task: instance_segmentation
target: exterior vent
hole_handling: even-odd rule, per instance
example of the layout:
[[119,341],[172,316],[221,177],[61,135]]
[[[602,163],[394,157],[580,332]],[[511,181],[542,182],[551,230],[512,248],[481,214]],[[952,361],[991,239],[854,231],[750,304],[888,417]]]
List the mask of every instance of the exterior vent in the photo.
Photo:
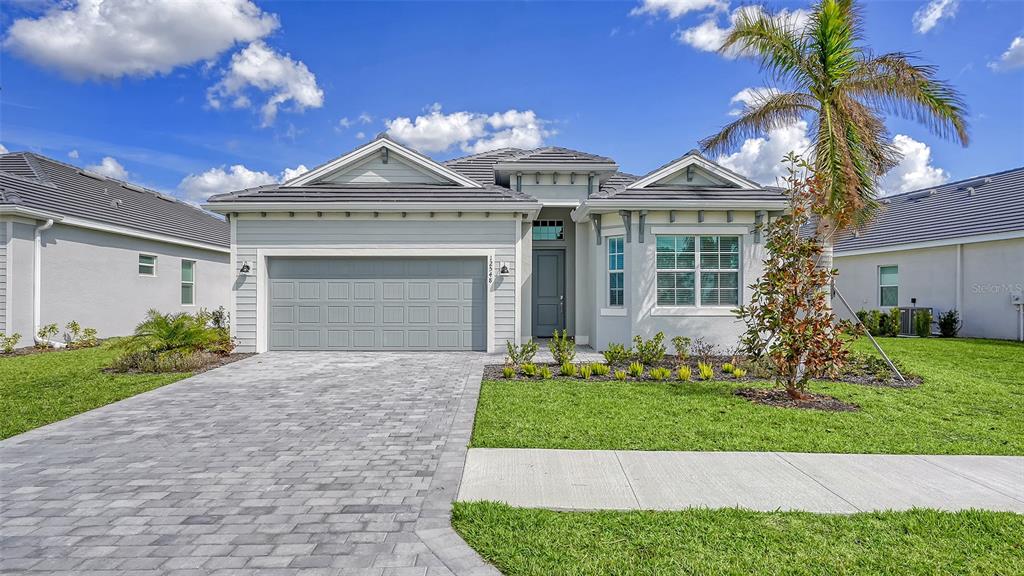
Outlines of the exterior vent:
[[144,193],[148,191],[144,188],[130,183],[123,183],[122,186],[127,189],[137,192]]
[[908,195],[906,199],[913,201],[919,200],[930,197],[935,194],[935,189],[930,189],[913,193]]
[[124,202],[120,199],[115,199],[111,201],[111,207],[116,209],[121,207],[123,203]]
[[968,181],[962,183],[958,186],[958,190],[966,190],[970,191],[973,196],[973,189],[991,183],[992,179],[989,177],[984,177],[982,178],[978,178]]
[[84,170],[80,170],[78,174],[97,180],[102,181],[106,181],[109,179],[104,176],[90,171]]

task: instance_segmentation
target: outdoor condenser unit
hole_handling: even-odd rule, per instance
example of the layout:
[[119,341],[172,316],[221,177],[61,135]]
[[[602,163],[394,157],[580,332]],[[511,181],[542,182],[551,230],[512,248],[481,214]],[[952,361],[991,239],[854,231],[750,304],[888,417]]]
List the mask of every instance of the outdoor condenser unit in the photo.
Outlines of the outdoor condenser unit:
[[915,320],[918,313],[925,311],[932,312],[932,318],[935,318],[934,312],[931,308],[925,307],[899,307],[900,319],[899,336],[917,336]]

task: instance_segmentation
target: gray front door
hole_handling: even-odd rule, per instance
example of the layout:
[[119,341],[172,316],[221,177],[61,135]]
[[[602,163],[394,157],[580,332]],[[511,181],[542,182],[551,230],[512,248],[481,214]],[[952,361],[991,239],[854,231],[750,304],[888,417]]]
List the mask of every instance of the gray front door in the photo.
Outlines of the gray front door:
[[338,258],[274,257],[269,260],[269,349],[279,350],[486,350],[486,286],[485,263],[482,258]]
[[564,257],[564,250],[534,250],[533,258],[532,289],[533,293],[532,328],[533,335],[537,337],[550,337],[555,330],[562,330],[564,326],[565,282]]

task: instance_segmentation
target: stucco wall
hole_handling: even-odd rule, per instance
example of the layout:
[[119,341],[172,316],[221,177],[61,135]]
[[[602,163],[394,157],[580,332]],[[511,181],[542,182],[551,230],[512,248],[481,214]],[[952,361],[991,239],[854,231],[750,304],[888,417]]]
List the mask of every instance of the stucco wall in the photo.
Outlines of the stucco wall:
[[32,287],[33,277],[33,235],[34,225],[28,221],[15,220],[11,224],[11,235],[6,254],[7,281],[6,302],[7,309],[6,334],[18,333],[22,335],[19,347],[32,345],[33,327]]
[[13,227],[13,223],[9,220],[0,218],[0,333],[6,333],[7,324],[7,250],[8,238],[10,234],[9,229]]

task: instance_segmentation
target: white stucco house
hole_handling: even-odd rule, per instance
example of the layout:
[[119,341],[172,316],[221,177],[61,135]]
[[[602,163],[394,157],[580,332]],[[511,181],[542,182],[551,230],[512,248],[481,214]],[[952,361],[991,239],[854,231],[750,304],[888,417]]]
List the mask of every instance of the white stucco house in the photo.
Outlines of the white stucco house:
[[40,326],[56,322],[61,329],[72,319],[85,327],[97,328],[100,338],[130,334],[151,307],[167,313],[228,306],[230,299],[229,229],[227,223],[214,215],[166,195],[29,152],[0,154],[0,333],[23,335],[18,346],[30,346]]
[[212,196],[206,207],[227,217],[231,229],[233,326],[240,350],[503,350],[506,341],[521,342],[566,328],[579,342],[599,348],[660,330],[734,345],[741,328],[730,310],[751,296],[745,286],[761,272],[763,245],[753,225],[787,206],[779,191],[765,188],[690,151],[641,177],[622,173],[611,158],[560,148],[502,149],[438,163],[382,135],[367,144],[287,182]]
[[[951,309],[958,310],[963,324],[961,336],[1024,340],[1024,168],[1019,168],[884,198],[879,214],[865,229],[843,235],[835,245],[835,264],[840,273],[836,284],[853,309],[932,308],[934,316]],[[844,311],[840,303],[835,302],[836,310]]]

